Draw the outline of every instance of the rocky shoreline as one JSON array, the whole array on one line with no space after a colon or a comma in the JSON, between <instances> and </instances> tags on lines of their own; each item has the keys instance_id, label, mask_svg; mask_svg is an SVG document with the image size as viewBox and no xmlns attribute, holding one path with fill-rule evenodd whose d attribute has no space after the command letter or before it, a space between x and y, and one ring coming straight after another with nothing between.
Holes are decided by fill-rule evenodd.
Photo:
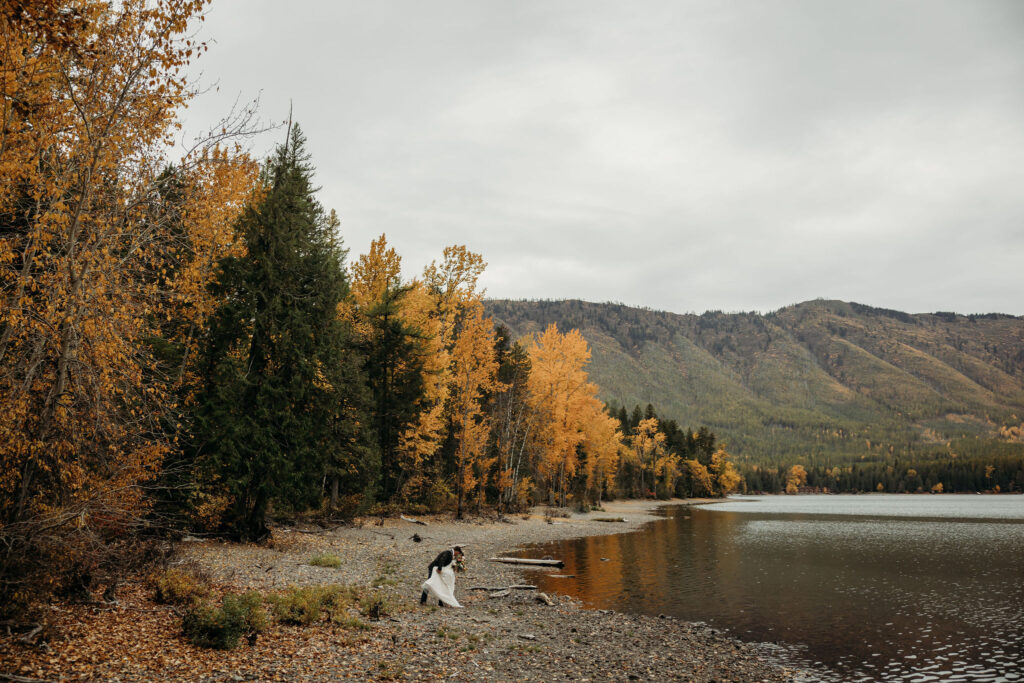
<instances>
[{"instance_id":1,"label":"rocky shoreline","mask_svg":"<svg viewBox=\"0 0 1024 683\"><path fill-rule=\"evenodd\" d=\"M538 510L530 515L510 516L503 522L480 518L456 522L448 516L429 518L425 527L401 519L367 520L360 526L317 535L278 528L271 548L213 543L193 543L186 553L219 580L244 589L275 590L292 584L327 583L364 583L382 579L381 589L391 591L399 604L413 607L380 624L375 638L391 645L387 655L408 679L553 681L558 680L634 680L773 681L790 680L793 673L765 661L756 647L727 637L708 628L671 619L587 609L566 596L552 595L553 607L539 602L532 591L514 591L496 600L485 591L469 590L474 586L501 587L523 582L523 574L518 567L486 561L490 556L514 553L523 544L630 531L657 518L657 505L645 500L607 503L604 510L549 520ZM421 608L417 602L425 568L438 552L459 543L467 552L467 570L458 577L457 596L464 610ZM305 562L312 552L336 552L345 562L337 569L310 566ZM614 524L596 520L611 516L625 520ZM336 675L324 670L324 681ZM665 504L698 503L676 500ZM414 542L412 535L418 534L423 542Z\"/></svg>"},{"instance_id":2,"label":"rocky shoreline","mask_svg":"<svg viewBox=\"0 0 1024 683\"><path fill-rule=\"evenodd\" d=\"M385 617L353 628L327 622L308 627L275 626L255 643L224 652L199 649L184 640L175 608L153 605L151 591L142 586L123 590L117 606L55 608L61 638L52 639L44 653L0 645L14 667L0 670L41 680L168 681L327 681L345 678L360 680L540 681L567 680L780 681L809 678L805 672L790 671L768 661L760 647L733 639L704 626L672 619L588 609L567 596L551 594L551 604L537 600L536 591L516 590L497 598L474 586L499 587L523 582L523 573L515 566L486 561L492 555L509 554L525 544L634 530L657 517L656 505L646 501L607 503L604 511L551 520L541 513L454 521L450 516L425 517L426 526L395 518L361 520L361 524L333 529L278 527L266 545L240 545L209 540L183 542L174 562L200 570L221 590L275 592L295 585L354 584L386 597L391 608ZM456 594L465 609L422 607L418 598L426 567L438 552L457 543L467 550L466 572L458 576ZM339 567L311 566L308 561L320 553L341 557ZM625 520L612 524L596 519L611 516ZM701 501L667 501L681 505Z\"/></svg>"}]
</instances>

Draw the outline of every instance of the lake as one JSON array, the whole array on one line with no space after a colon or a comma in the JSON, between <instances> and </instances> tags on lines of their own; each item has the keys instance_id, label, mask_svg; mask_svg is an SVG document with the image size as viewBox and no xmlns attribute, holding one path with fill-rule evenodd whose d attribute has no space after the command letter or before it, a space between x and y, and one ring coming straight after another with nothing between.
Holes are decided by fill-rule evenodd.
<instances>
[{"instance_id":1,"label":"lake","mask_svg":"<svg viewBox=\"0 0 1024 683\"><path fill-rule=\"evenodd\" d=\"M1024 496L932 495L880 495L750 496L704 506L665 508L664 517L633 533L601 536L530 546L528 556L550 555L566 561L563 571L530 573L542 590L575 596L590 606L704 622L744 640L767 643L765 651L780 663L815 667L814 680L965 681L1024 681ZM555 578L551 574L576 575L572 578Z\"/></svg>"}]
</instances>

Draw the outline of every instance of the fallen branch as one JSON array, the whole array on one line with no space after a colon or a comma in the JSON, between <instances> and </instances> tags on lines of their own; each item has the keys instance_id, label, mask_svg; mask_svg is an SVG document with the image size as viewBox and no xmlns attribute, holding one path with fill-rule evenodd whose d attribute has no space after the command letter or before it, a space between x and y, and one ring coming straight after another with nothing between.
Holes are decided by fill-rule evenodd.
<instances>
[{"instance_id":1,"label":"fallen branch","mask_svg":"<svg viewBox=\"0 0 1024 683\"><path fill-rule=\"evenodd\" d=\"M335 530L341 526L336 527L327 527L315 530L308 530L295 528L290 530L296 532L311 535L319 535L328 533Z\"/></svg>"},{"instance_id":2,"label":"fallen branch","mask_svg":"<svg viewBox=\"0 0 1024 683\"><path fill-rule=\"evenodd\" d=\"M31 644L34 639L43 629L43 624L36 624L27 634L19 638L19 641L25 644Z\"/></svg>"},{"instance_id":3,"label":"fallen branch","mask_svg":"<svg viewBox=\"0 0 1024 683\"><path fill-rule=\"evenodd\" d=\"M22 676L0 672L0 679L10 681L17 683L57 683L49 679L44 679Z\"/></svg>"},{"instance_id":4,"label":"fallen branch","mask_svg":"<svg viewBox=\"0 0 1024 683\"><path fill-rule=\"evenodd\" d=\"M627 521L624 517L601 517L599 518L594 518L593 522L594 521L599 522L623 523Z\"/></svg>"},{"instance_id":5,"label":"fallen branch","mask_svg":"<svg viewBox=\"0 0 1024 683\"><path fill-rule=\"evenodd\" d=\"M491 557L488 561L512 564L547 566L564 567L564 562L560 560L537 559L504 557Z\"/></svg>"},{"instance_id":6,"label":"fallen branch","mask_svg":"<svg viewBox=\"0 0 1024 683\"><path fill-rule=\"evenodd\" d=\"M499 590L500 591L493 592L488 595L489 598L496 598L507 597L511 592L509 589Z\"/></svg>"},{"instance_id":7,"label":"fallen branch","mask_svg":"<svg viewBox=\"0 0 1024 683\"><path fill-rule=\"evenodd\" d=\"M400 519L409 522L420 525L427 526L428 524L427 522L420 520L408 517L404 515L400 515Z\"/></svg>"}]
</instances>

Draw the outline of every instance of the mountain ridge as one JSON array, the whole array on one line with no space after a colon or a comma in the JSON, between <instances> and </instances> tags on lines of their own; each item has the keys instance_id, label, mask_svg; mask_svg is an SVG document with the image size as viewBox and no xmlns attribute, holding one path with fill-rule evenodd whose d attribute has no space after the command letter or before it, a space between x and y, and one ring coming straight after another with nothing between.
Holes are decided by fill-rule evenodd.
<instances>
[{"instance_id":1,"label":"mountain ridge","mask_svg":"<svg viewBox=\"0 0 1024 683\"><path fill-rule=\"evenodd\" d=\"M488 300L488 313L518 338L556 322L560 329L579 328L593 348L590 373L606 402L628 406L652 403L663 417L694 426L707 423L742 458L763 462L823 460L847 461L928 449L955 451L964 439L997 439L1024 416L1024 318L1007 314L909 313L836 300L816 299L769 312L681 314L609 303L592 303L579 300L523 301Z\"/></svg>"}]
</instances>

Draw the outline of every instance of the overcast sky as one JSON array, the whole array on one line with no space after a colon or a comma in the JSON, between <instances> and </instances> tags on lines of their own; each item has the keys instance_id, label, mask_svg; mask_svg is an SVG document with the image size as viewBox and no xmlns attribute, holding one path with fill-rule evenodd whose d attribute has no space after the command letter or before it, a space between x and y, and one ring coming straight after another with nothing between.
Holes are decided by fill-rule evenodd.
<instances>
[{"instance_id":1,"label":"overcast sky","mask_svg":"<svg viewBox=\"0 0 1024 683\"><path fill-rule=\"evenodd\" d=\"M483 283L494 298L570 298L620 302L678 312L769 310L822 296L915 312L946 310L1024 314L1024 2L976 0L877 1L521 1L215 0L200 35L214 43L196 65L206 83L220 88L198 99L186 116L187 129L198 130L216 121L237 97L259 97L265 119L286 119L290 100L309 140L325 205L338 211L351 259L383 232L402 255L405 275L414 276L448 244L465 244L489 262ZM281 130L252 142L261 157L284 135Z\"/></svg>"}]
</instances>

